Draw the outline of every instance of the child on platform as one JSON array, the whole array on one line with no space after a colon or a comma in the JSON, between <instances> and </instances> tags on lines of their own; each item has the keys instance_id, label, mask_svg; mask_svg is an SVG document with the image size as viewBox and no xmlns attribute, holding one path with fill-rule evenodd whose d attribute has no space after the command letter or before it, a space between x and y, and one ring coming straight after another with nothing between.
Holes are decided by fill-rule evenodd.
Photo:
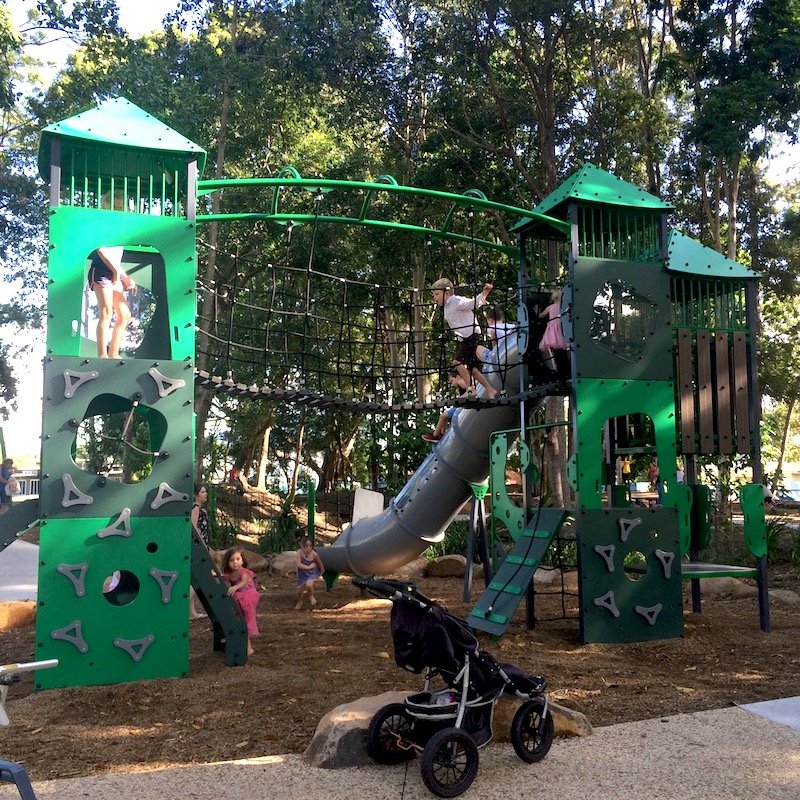
<instances>
[{"instance_id":1,"label":"child on platform","mask_svg":"<svg viewBox=\"0 0 800 800\"><path fill-rule=\"evenodd\" d=\"M484 284L482 291L472 299L454 294L453 282L446 278L440 278L431 285L431 289L435 303L443 308L444 318L456 337L458 345L453 364L467 388L460 399L465 399L472 394L471 384L473 380L485 388L487 399L495 399L497 391L479 369L480 363L477 351L481 330L476 318L476 309L486 304L493 285L488 283Z\"/></svg>"},{"instance_id":2,"label":"child on platform","mask_svg":"<svg viewBox=\"0 0 800 800\"><path fill-rule=\"evenodd\" d=\"M553 371L557 371L557 366L554 351L559 350L569 351L570 346L563 335L561 327L561 289L557 288L551 292L550 304L538 314L539 318L548 320L544 333L539 346L545 366Z\"/></svg>"},{"instance_id":3,"label":"child on platform","mask_svg":"<svg viewBox=\"0 0 800 800\"><path fill-rule=\"evenodd\" d=\"M242 551L236 548L230 548L224 553L222 577L230 585L226 594L234 598L244 617L248 632L248 643L247 656L252 655L254 651L250 642L250 637L259 634L256 618L256 608L261 598L254 581L255 573L247 568L247 562Z\"/></svg>"},{"instance_id":4,"label":"child on platform","mask_svg":"<svg viewBox=\"0 0 800 800\"><path fill-rule=\"evenodd\" d=\"M310 538L305 537L302 542L296 558L296 601L295 610L301 610L304 595L308 594L310 607L314 608L317 604L313 589L314 581L324 573L324 567L318 554L313 548L313 544Z\"/></svg>"}]
</instances>

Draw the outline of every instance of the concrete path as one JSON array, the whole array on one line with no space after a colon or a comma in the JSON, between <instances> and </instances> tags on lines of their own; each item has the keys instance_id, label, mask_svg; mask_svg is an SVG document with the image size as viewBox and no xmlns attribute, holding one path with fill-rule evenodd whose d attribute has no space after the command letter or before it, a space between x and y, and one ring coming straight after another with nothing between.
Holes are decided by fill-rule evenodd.
<instances>
[{"instance_id":1,"label":"concrete path","mask_svg":"<svg viewBox=\"0 0 800 800\"><path fill-rule=\"evenodd\" d=\"M595 729L594 736L557 741L544 761L528 766L518 759L509 745L492 745L481 751L477 779L462 797L466 800L526 800L553 797L563 800L795 800L800 797L800 731L736 707ZM373 766L332 771L309 767L298 754L220 763L33 783L38 800L85 800L89 798L127 797L131 800L217 800L221 796L265 800L352 800L353 796L377 800L427 800L431 798L420 778L419 758L398 767ZM18 797L12 787L0 787L0 800Z\"/></svg>"},{"instance_id":2,"label":"concrete path","mask_svg":"<svg viewBox=\"0 0 800 800\"><path fill-rule=\"evenodd\" d=\"M0 601L36 600L37 596L38 570L39 546L22 540L17 540L0 552Z\"/></svg>"}]
</instances>

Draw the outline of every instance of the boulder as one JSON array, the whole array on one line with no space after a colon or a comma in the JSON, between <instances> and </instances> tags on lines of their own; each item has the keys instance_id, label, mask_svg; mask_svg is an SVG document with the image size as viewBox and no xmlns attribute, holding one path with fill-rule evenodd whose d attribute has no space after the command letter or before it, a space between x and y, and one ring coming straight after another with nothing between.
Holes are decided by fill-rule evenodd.
<instances>
[{"instance_id":1,"label":"boulder","mask_svg":"<svg viewBox=\"0 0 800 800\"><path fill-rule=\"evenodd\" d=\"M297 553L296 549L291 551L285 551L275 554L272 563L272 570L281 574L294 573L296 570L296 561Z\"/></svg>"},{"instance_id":2,"label":"boulder","mask_svg":"<svg viewBox=\"0 0 800 800\"><path fill-rule=\"evenodd\" d=\"M416 579L425 577L429 561L425 557L420 557L393 571L395 576L408 579Z\"/></svg>"},{"instance_id":3,"label":"boulder","mask_svg":"<svg viewBox=\"0 0 800 800\"><path fill-rule=\"evenodd\" d=\"M558 573L558 570L554 569L550 569L538 568L534 574L534 585L544 585L549 586L553 584Z\"/></svg>"},{"instance_id":4,"label":"boulder","mask_svg":"<svg viewBox=\"0 0 800 800\"><path fill-rule=\"evenodd\" d=\"M555 736L567 738L593 734L593 728L584 714L557 704L550 701L549 707L553 716ZM501 742L510 742L511 725L514 715L524 701L520 699L510 701L504 700L497 704L493 721L494 735L494 741Z\"/></svg>"},{"instance_id":5,"label":"boulder","mask_svg":"<svg viewBox=\"0 0 800 800\"><path fill-rule=\"evenodd\" d=\"M758 590L756 586L749 585L734 577L721 577L717 578L705 578L700 580L700 586L701 594L707 596L722 596L745 597L753 596L758 594Z\"/></svg>"},{"instance_id":6,"label":"boulder","mask_svg":"<svg viewBox=\"0 0 800 800\"><path fill-rule=\"evenodd\" d=\"M466 566L466 558L460 554L450 554L438 557L428 563L427 572L427 577L458 577L463 578Z\"/></svg>"},{"instance_id":7,"label":"boulder","mask_svg":"<svg viewBox=\"0 0 800 800\"><path fill-rule=\"evenodd\" d=\"M36 616L36 601L31 600L29 601L18 601L0 602L0 631L23 627L34 623Z\"/></svg>"},{"instance_id":8,"label":"boulder","mask_svg":"<svg viewBox=\"0 0 800 800\"><path fill-rule=\"evenodd\" d=\"M372 763L366 749L365 737L371 719L380 708L391 703L402 702L411 692L388 691L376 696L363 698L354 702L338 706L323 717L317 725L312 741L303 754L303 758L312 765L320 768L335 769L366 765Z\"/></svg>"},{"instance_id":9,"label":"boulder","mask_svg":"<svg viewBox=\"0 0 800 800\"><path fill-rule=\"evenodd\" d=\"M787 605L800 606L800 594L788 589L773 589L769 591L769 597L770 601L776 601Z\"/></svg>"},{"instance_id":10,"label":"boulder","mask_svg":"<svg viewBox=\"0 0 800 800\"><path fill-rule=\"evenodd\" d=\"M303 756L306 761L316 767L334 769L366 765L372 763L366 749L366 733L372 718L379 709L391 703L402 702L411 692L389 692L336 707L318 722L313 739ZM554 719L555 734L562 737L585 736L593 733L592 726L583 714L550 702L550 709ZM509 702L502 699L495 708L494 725L494 741L509 742L513 717L522 700Z\"/></svg>"}]
</instances>

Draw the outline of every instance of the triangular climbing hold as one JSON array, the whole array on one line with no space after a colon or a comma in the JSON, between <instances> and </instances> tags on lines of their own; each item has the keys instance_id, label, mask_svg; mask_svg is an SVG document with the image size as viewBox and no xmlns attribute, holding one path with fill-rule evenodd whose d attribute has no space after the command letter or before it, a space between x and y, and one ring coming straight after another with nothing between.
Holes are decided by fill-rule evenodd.
<instances>
[{"instance_id":1,"label":"triangular climbing hold","mask_svg":"<svg viewBox=\"0 0 800 800\"><path fill-rule=\"evenodd\" d=\"M63 628L52 630L50 635L52 639L65 641L75 646L80 653L85 654L90 649L84 638L82 632L81 620L77 620Z\"/></svg>"},{"instance_id":2,"label":"triangular climbing hold","mask_svg":"<svg viewBox=\"0 0 800 800\"><path fill-rule=\"evenodd\" d=\"M93 497L80 491L76 486L71 476L67 473L61 476L64 489L64 493L61 505L65 508L78 505L89 505L93 503Z\"/></svg>"},{"instance_id":3,"label":"triangular climbing hold","mask_svg":"<svg viewBox=\"0 0 800 800\"><path fill-rule=\"evenodd\" d=\"M113 644L117 647L128 653L134 662L140 662L144 656L148 648L156 638L152 633L146 636L135 640L130 640L119 638L114 639Z\"/></svg>"},{"instance_id":4,"label":"triangular climbing hold","mask_svg":"<svg viewBox=\"0 0 800 800\"><path fill-rule=\"evenodd\" d=\"M671 570L675 557L675 553L656 549L654 554L662 565L665 579L669 580L671 577Z\"/></svg>"},{"instance_id":5,"label":"triangular climbing hold","mask_svg":"<svg viewBox=\"0 0 800 800\"><path fill-rule=\"evenodd\" d=\"M594 605L601 608L605 608L607 610L616 618L620 617L620 612L616 604L613 590L609 590L607 593L594 599Z\"/></svg>"},{"instance_id":6,"label":"triangular climbing hold","mask_svg":"<svg viewBox=\"0 0 800 800\"><path fill-rule=\"evenodd\" d=\"M76 597L82 597L86 595L85 584L85 577L88 567L87 563L75 564L77 565L67 564L60 564L56 567L56 571L69 579L74 586Z\"/></svg>"},{"instance_id":7,"label":"triangular climbing hold","mask_svg":"<svg viewBox=\"0 0 800 800\"><path fill-rule=\"evenodd\" d=\"M620 540L623 542L627 542L631 531L643 522L641 518L627 518L621 517L618 521L620 532Z\"/></svg>"},{"instance_id":8,"label":"triangular climbing hold","mask_svg":"<svg viewBox=\"0 0 800 800\"><path fill-rule=\"evenodd\" d=\"M648 624L652 626L656 625L657 617L663 609L663 604L659 603L650 607L645 607L637 604L634 609L637 613L644 617Z\"/></svg>"},{"instance_id":9,"label":"triangular climbing hold","mask_svg":"<svg viewBox=\"0 0 800 800\"><path fill-rule=\"evenodd\" d=\"M164 375L156 367L152 367L147 371L156 384L160 398L166 397L173 392L186 386L186 380L180 379L170 378Z\"/></svg>"},{"instance_id":10,"label":"triangular climbing hold","mask_svg":"<svg viewBox=\"0 0 800 800\"><path fill-rule=\"evenodd\" d=\"M596 553L604 560L606 568L608 572L614 572L615 567L614 563L615 547L613 544L607 545L598 545L593 548Z\"/></svg>"},{"instance_id":11,"label":"triangular climbing hold","mask_svg":"<svg viewBox=\"0 0 800 800\"><path fill-rule=\"evenodd\" d=\"M189 498L188 494L178 492L171 487L165 482L161 482L159 486L155 499L151 503L151 509L155 510L168 503L173 502L187 502Z\"/></svg>"},{"instance_id":12,"label":"triangular climbing hold","mask_svg":"<svg viewBox=\"0 0 800 800\"><path fill-rule=\"evenodd\" d=\"M166 604L170 602L171 598L171 590L178 576L177 571L165 571L155 568L151 568L149 572L159 585L162 597L162 603Z\"/></svg>"},{"instance_id":13,"label":"triangular climbing hold","mask_svg":"<svg viewBox=\"0 0 800 800\"><path fill-rule=\"evenodd\" d=\"M133 533L130 525L131 509L126 507L122 509L118 517L110 524L97 532L97 537L103 539L112 536L130 537Z\"/></svg>"},{"instance_id":14,"label":"triangular climbing hold","mask_svg":"<svg viewBox=\"0 0 800 800\"><path fill-rule=\"evenodd\" d=\"M77 372L79 371L64 370L63 375L65 383L64 398L72 398L75 392L81 385L97 378L99 373L95 371Z\"/></svg>"}]
</instances>

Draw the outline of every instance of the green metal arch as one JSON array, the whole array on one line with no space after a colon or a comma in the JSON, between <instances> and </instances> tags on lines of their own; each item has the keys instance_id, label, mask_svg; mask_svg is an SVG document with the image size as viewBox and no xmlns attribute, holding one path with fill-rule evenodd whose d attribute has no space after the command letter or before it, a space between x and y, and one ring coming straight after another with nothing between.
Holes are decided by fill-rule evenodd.
<instances>
[{"instance_id":1,"label":"green metal arch","mask_svg":"<svg viewBox=\"0 0 800 800\"><path fill-rule=\"evenodd\" d=\"M197 222L214 222L244 220L267 220L281 224L294 223L323 222L400 230L435 239L469 242L514 256L518 254L518 248L489 240L476 238L451 231L450 227L456 208L467 208L499 212L537 224L546 238L562 239L569 235L569 224L533 211L488 200L481 190L471 189L461 195L435 190L400 185L391 175L382 175L374 182L313 178L302 178L296 168L287 165L275 178L212 179L198 182L197 194L204 195L225 189L252 187L263 187L273 189L268 212L232 212L198 215ZM431 227L369 217L369 209L375 195L380 193L413 196L448 201L450 206L439 227ZM293 188L325 193L337 190L366 192L357 217L316 214L291 214L280 211L279 202L282 190Z\"/></svg>"}]
</instances>

